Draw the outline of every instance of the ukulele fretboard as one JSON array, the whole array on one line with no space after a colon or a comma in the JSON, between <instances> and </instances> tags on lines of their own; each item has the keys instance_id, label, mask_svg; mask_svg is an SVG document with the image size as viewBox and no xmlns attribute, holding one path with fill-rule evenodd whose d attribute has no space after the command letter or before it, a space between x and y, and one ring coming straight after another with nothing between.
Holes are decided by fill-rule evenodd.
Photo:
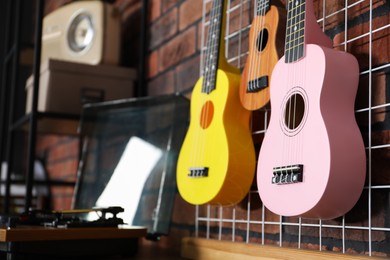
<instances>
[{"instance_id":1,"label":"ukulele fretboard","mask_svg":"<svg viewBox=\"0 0 390 260\"><path fill-rule=\"evenodd\" d=\"M221 37L222 31L222 25L224 5L224 0L214 0L212 4L212 8L210 12L210 20L207 38L206 47L204 54L204 58L203 75L204 76L202 88L202 92L208 94L215 89L216 73L218 68L218 64L220 48Z\"/></svg>"},{"instance_id":2,"label":"ukulele fretboard","mask_svg":"<svg viewBox=\"0 0 390 260\"><path fill-rule=\"evenodd\" d=\"M305 23L305 0L289 0L288 3L287 28L286 29L285 52L285 62L290 63L296 61L304 56L304 36L305 31L304 27Z\"/></svg>"}]
</instances>

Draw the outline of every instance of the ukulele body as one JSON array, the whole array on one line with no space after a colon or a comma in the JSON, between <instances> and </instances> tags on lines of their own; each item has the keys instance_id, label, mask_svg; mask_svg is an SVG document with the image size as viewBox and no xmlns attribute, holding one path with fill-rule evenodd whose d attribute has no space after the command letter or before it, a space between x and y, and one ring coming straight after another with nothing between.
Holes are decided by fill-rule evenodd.
<instances>
[{"instance_id":1,"label":"ukulele body","mask_svg":"<svg viewBox=\"0 0 390 260\"><path fill-rule=\"evenodd\" d=\"M247 194L254 179L256 158L251 133L249 126L250 113L241 106L238 93L240 75L219 69L217 73L215 89L208 94L202 92L203 77L199 79L194 88L191 97L190 124L179 155L177 167L177 181L180 194L187 202L197 205L201 204L230 205L240 202ZM207 169L207 176L189 176L191 169ZM200 175L196 173L192 175Z\"/></svg>"},{"instance_id":2,"label":"ukulele body","mask_svg":"<svg viewBox=\"0 0 390 260\"><path fill-rule=\"evenodd\" d=\"M269 102L270 97L269 90L270 89L269 84L273 68L283 54L286 17L286 12L282 8L271 5L269 11L264 15L258 15L254 17L249 34L249 53L242 75L240 86L240 99L243 106L249 110L256 110L266 106ZM256 89L251 91L251 88Z\"/></svg>"},{"instance_id":3,"label":"ukulele body","mask_svg":"<svg viewBox=\"0 0 390 260\"><path fill-rule=\"evenodd\" d=\"M272 112L269 125L259 154L257 182L260 196L266 207L275 213L286 216L298 216L312 218L330 219L340 216L350 210L360 197L365 181L366 162L364 144L354 116L354 103L357 90L359 75L358 63L352 55L314 44L306 44L306 56L294 63L285 63L284 58L280 59L273 72L271 95Z\"/></svg>"}]
</instances>

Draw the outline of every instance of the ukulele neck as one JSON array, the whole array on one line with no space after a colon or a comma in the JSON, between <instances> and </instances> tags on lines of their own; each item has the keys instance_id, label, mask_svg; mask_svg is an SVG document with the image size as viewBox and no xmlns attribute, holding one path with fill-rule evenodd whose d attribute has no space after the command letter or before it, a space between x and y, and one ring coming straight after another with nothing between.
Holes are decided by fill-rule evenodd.
<instances>
[{"instance_id":1,"label":"ukulele neck","mask_svg":"<svg viewBox=\"0 0 390 260\"><path fill-rule=\"evenodd\" d=\"M203 74L204 78L202 88L202 92L208 94L212 92L215 88L216 77L216 73L218 68L221 52L222 39L222 35L224 30L223 22L224 10L224 0L214 0L212 4L212 8L210 12L210 19L205 52L204 53L204 69Z\"/></svg>"},{"instance_id":2,"label":"ukulele neck","mask_svg":"<svg viewBox=\"0 0 390 260\"><path fill-rule=\"evenodd\" d=\"M291 63L296 61L303 57L305 49L304 47L305 43L305 27L306 5L305 0L289 0L288 3L287 24L286 28L285 51L285 63Z\"/></svg>"},{"instance_id":3,"label":"ukulele neck","mask_svg":"<svg viewBox=\"0 0 390 260\"><path fill-rule=\"evenodd\" d=\"M305 48L306 44L316 44L325 47L332 48L332 41L321 29L314 14L314 9L312 0L288 0L287 5L287 23L286 28L285 51L285 63L292 63L299 60L305 56Z\"/></svg>"}]
</instances>

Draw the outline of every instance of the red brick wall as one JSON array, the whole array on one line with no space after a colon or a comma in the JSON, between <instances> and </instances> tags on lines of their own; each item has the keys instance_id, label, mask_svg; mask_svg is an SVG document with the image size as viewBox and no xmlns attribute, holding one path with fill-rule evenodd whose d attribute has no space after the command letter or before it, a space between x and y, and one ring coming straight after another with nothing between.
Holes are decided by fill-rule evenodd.
<instances>
[{"instance_id":1,"label":"red brick wall","mask_svg":"<svg viewBox=\"0 0 390 260\"><path fill-rule=\"evenodd\" d=\"M76 174L78 163L78 144L79 146L78 138L74 136L39 135L37 141L37 148L36 148L38 156L45 159L46 163L46 169L48 172L49 178L59 181L74 182L76 181ZM52 198L51 206L55 209L69 209L71 204L73 193L73 187L69 186L54 186L51 188Z\"/></svg>"},{"instance_id":2,"label":"red brick wall","mask_svg":"<svg viewBox=\"0 0 390 260\"><path fill-rule=\"evenodd\" d=\"M202 0L149 0L148 21L147 89L149 95L157 95L175 92L182 92L190 96L191 91L199 76L202 16ZM78 140L74 137L50 137L41 138L37 152L48 151L48 168L52 177L75 181ZM195 208L184 201L177 194L172 221L171 234L160 241L158 246L172 248L178 252L181 237L194 235ZM368 33L369 19L369 1L365 1L348 10L348 39ZM389 168L389 153L387 148L372 151L372 184L388 184L390 180L388 176ZM126 26L124 32L125 40L124 49L130 58L132 51L126 51L126 46L134 46L135 35L129 31L134 27L128 23L136 18L140 1L118 0L114 3L124 11L123 21ZM372 114L372 140L373 144L387 144L390 140L388 128L388 114L385 108L374 110ZM373 35L372 66L389 63L389 28ZM386 218L389 213L387 192L375 191L372 198L373 204L372 225L382 227L389 222ZM373 105L386 103L387 93L387 71L372 73L372 99ZM361 71L367 70L369 65L368 35L347 45L347 50L357 57ZM344 40L344 12L326 19L325 30L336 45ZM367 226L367 192L365 191L357 205L347 216L348 224L360 227ZM367 232L360 230L346 232L348 252L364 253L368 251L363 242L367 241ZM373 0L373 29L389 23L389 1ZM384 232L373 232L372 240L374 243L373 254L382 256L390 254L386 248L390 248L388 234ZM341 232L333 229L323 229L323 239L330 242L322 249L340 251ZM368 106L368 76L361 76L356 108L363 108ZM69 208L72 189L56 189L54 207L59 208ZM318 249L318 228L303 228L302 234L308 237L301 247ZM259 220L262 214L261 203L258 196L251 196L252 209L250 213L251 220ZM267 244L277 244L279 228L267 225L265 229ZM357 118L367 145L368 135L368 113L358 113ZM236 13L231 16L231 32L249 24L250 20L248 15L240 22ZM344 7L344 1L326 1L327 14ZM236 224L236 241L244 240L247 224ZM261 225L252 225L250 242L260 241ZM263 129L264 113L254 113L253 118L255 128ZM236 207L236 217L246 219L246 200ZM238 38L230 40L229 57L237 56ZM322 17L323 1L314 0L317 17ZM284 231L289 238L297 237L297 228L289 227ZM266 220L278 221L279 217L266 210ZM217 237L217 225L212 224L211 237ZM242 49L247 50L247 38L243 32ZM258 134L255 139L256 147L260 147L262 136ZM50 1L48 8L55 8L59 5L57 1ZM233 63L243 68L246 57L239 61ZM324 223L339 225L341 220L337 219ZM136 65L136 60L130 59L123 64ZM285 242L284 246L296 246L296 242ZM200 234L204 236L205 226L201 223ZM224 216L231 214L230 209L224 209ZM223 224L227 230L232 228L231 224ZM205 207L200 207L200 214L204 215ZM231 239L231 235L223 235L223 239ZM212 211L212 216L218 216L218 211ZM232 0L236 4L239 0Z\"/></svg>"},{"instance_id":3,"label":"red brick wall","mask_svg":"<svg viewBox=\"0 0 390 260\"><path fill-rule=\"evenodd\" d=\"M199 60L200 36L199 31L202 14L202 4L198 1L194 0L180 1L150 1L150 19L150 27L148 31L149 38L148 49L149 47L148 64L148 80L149 78L148 90L149 94L153 95L176 92L183 92L190 91L195 83L199 76Z\"/></svg>"},{"instance_id":4,"label":"red brick wall","mask_svg":"<svg viewBox=\"0 0 390 260\"><path fill-rule=\"evenodd\" d=\"M148 90L150 94L158 94L179 91L186 92L191 90L199 75L199 58L201 23L202 1L191 0L183 1L159 1L152 1L151 12L149 70L150 85ZM178 248L180 237L193 233L194 209L185 202L178 195L175 209L172 228L175 238L170 238L168 243L173 244ZM348 40L368 32L369 20L369 1L365 1L348 10ZM389 62L389 30L387 29L373 35L372 44L372 67L378 66ZM388 154L387 149L373 150L372 165L372 180L378 184L387 184L389 179L386 175L388 171ZM386 225L386 217L388 213L387 198L387 192L372 192L372 206L375 210L371 220L372 226L382 227ZM361 227L366 227L368 223L367 209L368 199L367 191L364 191L358 203L346 218L346 224ZM344 40L344 13L341 12L326 19L325 28L326 32L333 40L335 46ZM368 241L368 233L361 230L347 230L345 238L347 242L347 252L363 254L368 250L363 243ZM347 50L355 55L358 59L361 71L368 69L369 60L368 35L347 45ZM379 72L372 74L373 105L386 103L387 73ZM322 228L322 236L324 241L323 250L341 251L342 234L340 230L329 228ZM389 23L388 1L373 1L373 30ZM373 232L371 237L373 244L373 254L381 256L388 255L388 235L384 232ZM309 242L303 242L302 248L318 249L318 228L302 228L302 235ZM356 107L361 109L368 106L368 82L367 76L362 76L360 84ZM261 221L262 209L258 196L251 196L251 206L250 219L254 221ZM266 225L266 244L279 244L279 226ZM385 108L373 111L372 125L382 128L388 118ZM233 12L231 16L230 31L235 31L250 24L248 19L239 20L237 12ZM372 134L373 142L377 144L385 144L389 142L387 130L379 130ZM368 123L368 113L358 113L358 121L367 146L368 132L365 127ZM345 3L341 1L326 1L326 15L344 7ZM246 200L236 207L236 219L247 219ZM236 224L236 241L245 240L247 224ZM228 57L233 57L237 55L239 41L237 37L230 40ZM249 237L251 242L260 241L261 225L251 225L250 230L254 234ZM223 223L222 239L232 240L229 231L232 227L231 223ZM298 229L294 227L287 227L284 232L286 237L294 240L298 233ZM254 126L263 129L263 113L254 113ZM219 223L211 222L210 231L210 237L218 237ZM317 18L322 16L323 1L314 1ZM279 221L279 217L266 210L266 221ZM206 224L201 222L199 228L201 238L206 236ZM223 217L227 219L231 218L231 208L223 209ZM341 225L341 219L322 222L331 225ZM243 52L248 49L246 39L242 37L241 41ZM218 208L211 210L211 217L219 218ZM244 67L245 57L240 61L234 61L234 65ZM262 136L256 136L255 142L258 148L261 144ZM200 216L206 216L206 207L200 206ZM286 241L283 245L296 247L298 243ZM297 222L295 218L287 218L286 221ZM231 1L233 5L239 1ZM338 47L344 51L344 46Z\"/></svg>"}]
</instances>

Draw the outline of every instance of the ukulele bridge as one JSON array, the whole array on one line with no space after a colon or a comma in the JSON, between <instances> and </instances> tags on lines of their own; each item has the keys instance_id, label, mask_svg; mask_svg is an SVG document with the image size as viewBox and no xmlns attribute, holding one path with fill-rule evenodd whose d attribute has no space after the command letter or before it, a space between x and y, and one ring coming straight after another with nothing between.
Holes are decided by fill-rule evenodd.
<instances>
[{"instance_id":1,"label":"ukulele bridge","mask_svg":"<svg viewBox=\"0 0 390 260\"><path fill-rule=\"evenodd\" d=\"M189 172L188 177L195 178L207 177L208 175L208 167L191 167L189 170Z\"/></svg>"},{"instance_id":2,"label":"ukulele bridge","mask_svg":"<svg viewBox=\"0 0 390 260\"><path fill-rule=\"evenodd\" d=\"M250 93L254 93L259 91L267 87L268 85L268 76L264 76L260 77L251 81L249 81L247 88L247 92Z\"/></svg>"},{"instance_id":3,"label":"ukulele bridge","mask_svg":"<svg viewBox=\"0 0 390 260\"><path fill-rule=\"evenodd\" d=\"M274 167L273 170L272 184L280 185L287 184L291 184L298 183L303 181L303 165L299 164L300 165L291 165L279 167Z\"/></svg>"}]
</instances>

